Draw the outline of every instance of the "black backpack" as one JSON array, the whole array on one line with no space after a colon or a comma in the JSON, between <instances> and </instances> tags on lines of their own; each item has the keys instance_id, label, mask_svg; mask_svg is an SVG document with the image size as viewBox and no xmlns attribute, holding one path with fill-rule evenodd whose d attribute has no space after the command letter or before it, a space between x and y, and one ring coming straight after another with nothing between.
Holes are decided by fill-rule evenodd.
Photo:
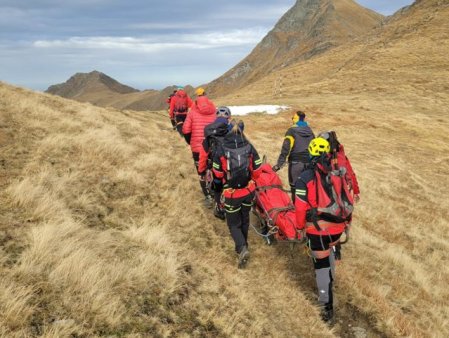
<instances>
[{"instance_id":1,"label":"black backpack","mask_svg":"<svg viewBox=\"0 0 449 338\"><path fill-rule=\"evenodd\" d=\"M247 186L251 178L250 168L251 152L252 147L249 143L244 146L239 148L227 148L223 146L224 154L227 161L227 183L230 188L238 189L243 188Z\"/></svg>"},{"instance_id":2,"label":"black backpack","mask_svg":"<svg viewBox=\"0 0 449 338\"><path fill-rule=\"evenodd\" d=\"M203 141L203 147L206 152L209 153L209 157L213 157L215 153L218 148L223 142L224 137L228 132L228 125L222 122L216 123L215 122L206 126L204 130L204 135L205 137Z\"/></svg>"}]
</instances>

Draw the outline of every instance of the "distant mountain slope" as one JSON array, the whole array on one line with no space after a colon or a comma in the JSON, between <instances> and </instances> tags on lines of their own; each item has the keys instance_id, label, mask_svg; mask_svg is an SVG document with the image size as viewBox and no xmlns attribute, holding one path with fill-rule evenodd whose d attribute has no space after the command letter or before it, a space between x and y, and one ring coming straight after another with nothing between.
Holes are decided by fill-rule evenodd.
<instances>
[{"instance_id":1,"label":"distant mountain slope","mask_svg":"<svg viewBox=\"0 0 449 338\"><path fill-rule=\"evenodd\" d=\"M98 71L93 71L89 73L77 73L64 83L50 86L46 92L68 98L78 98L93 93L91 92L108 91L120 94L124 94L138 92L138 90L122 84L105 74Z\"/></svg>"},{"instance_id":2,"label":"distant mountain slope","mask_svg":"<svg viewBox=\"0 0 449 338\"><path fill-rule=\"evenodd\" d=\"M50 86L46 91L48 93L76 100L82 102L89 102L96 105L104 107L113 107L119 109L146 110L159 110L164 109L168 106L165 102L169 94L172 93L176 86L169 86L162 90L148 90L140 91L129 86L123 84L103 73L98 71L93 71L89 73L77 73L64 83ZM186 90L189 95L193 95L195 89L190 86L186 86Z\"/></svg>"},{"instance_id":3,"label":"distant mountain slope","mask_svg":"<svg viewBox=\"0 0 449 338\"><path fill-rule=\"evenodd\" d=\"M367 9L350 0L297 0L296 4L282 17L274 27L245 59L223 75L209 84L210 92L217 96L252 82L270 73L272 70L287 66L299 60L305 60L322 53L334 47L345 43L355 38L363 36L381 23L383 16L373 11Z\"/></svg>"},{"instance_id":4,"label":"distant mountain slope","mask_svg":"<svg viewBox=\"0 0 449 338\"><path fill-rule=\"evenodd\" d=\"M421 0L397 12L394 16L388 18L382 28L374 31L362 40L352 42L333 49L317 57L304 61L299 61L287 67L275 70L270 74L241 88L242 94L231 94L222 98L227 101L247 99L248 103L253 103L252 98L258 98L265 97L267 101L280 100L284 103L299 96L304 98L310 95L323 94L330 95L334 93L356 95L369 91L391 95L395 95L403 89L407 92L415 91L420 92L428 90L432 95L436 92L442 93L448 90L449 66L449 2L442 0ZM282 91L274 96L274 83L278 78L282 78ZM299 80L302 86L297 86Z\"/></svg>"}]
</instances>

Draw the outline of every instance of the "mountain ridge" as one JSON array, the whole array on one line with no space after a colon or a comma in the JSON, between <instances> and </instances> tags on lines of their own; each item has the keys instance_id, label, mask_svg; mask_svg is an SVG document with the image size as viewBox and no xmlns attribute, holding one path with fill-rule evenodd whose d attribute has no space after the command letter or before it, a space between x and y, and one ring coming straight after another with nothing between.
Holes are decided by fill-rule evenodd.
<instances>
[{"instance_id":1,"label":"mountain ridge","mask_svg":"<svg viewBox=\"0 0 449 338\"><path fill-rule=\"evenodd\" d=\"M365 8L350 0L297 0L294 6L285 13L271 30L253 50L250 54L223 75L209 83L210 91L215 96L219 96L237 89L255 80L268 74L272 71L289 65L300 60L307 60L356 38L362 37L374 28L379 26L384 18L381 14Z\"/></svg>"},{"instance_id":2,"label":"mountain ridge","mask_svg":"<svg viewBox=\"0 0 449 338\"><path fill-rule=\"evenodd\" d=\"M49 86L45 92L51 94L83 102L89 102L95 105L120 109L128 109L141 111L144 110L158 110L166 108L166 98L178 87L174 86L169 86L161 90L150 89L141 91L123 84L109 76L99 71L95 70L88 73L77 73L70 77L66 82ZM194 88L188 84L185 88L186 92L190 95L194 95Z\"/></svg>"}]
</instances>

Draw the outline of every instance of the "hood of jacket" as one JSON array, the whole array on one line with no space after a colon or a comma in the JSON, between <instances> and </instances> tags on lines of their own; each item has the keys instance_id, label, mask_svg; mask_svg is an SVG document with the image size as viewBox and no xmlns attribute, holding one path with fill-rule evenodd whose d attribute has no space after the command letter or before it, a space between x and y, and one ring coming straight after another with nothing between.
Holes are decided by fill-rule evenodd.
<instances>
[{"instance_id":1,"label":"hood of jacket","mask_svg":"<svg viewBox=\"0 0 449 338\"><path fill-rule=\"evenodd\" d=\"M308 137L313 137L314 135L312 129L308 126L299 126L293 125L295 126L291 127L294 131L296 133L303 137L307 138Z\"/></svg>"},{"instance_id":2,"label":"hood of jacket","mask_svg":"<svg viewBox=\"0 0 449 338\"><path fill-rule=\"evenodd\" d=\"M210 115L215 114L215 107L211 101L205 96L200 96L195 100L194 109L199 113L203 115Z\"/></svg>"}]
</instances>

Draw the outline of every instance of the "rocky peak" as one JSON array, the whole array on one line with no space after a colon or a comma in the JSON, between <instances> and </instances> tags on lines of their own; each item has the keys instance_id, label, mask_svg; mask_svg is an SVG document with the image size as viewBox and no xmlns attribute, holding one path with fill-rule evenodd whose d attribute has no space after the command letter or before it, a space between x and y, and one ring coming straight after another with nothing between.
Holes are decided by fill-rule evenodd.
<instances>
[{"instance_id":1,"label":"rocky peak","mask_svg":"<svg viewBox=\"0 0 449 338\"><path fill-rule=\"evenodd\" d=\"M224 94L247 84L269 73L273 70L293 63L303 59L307 59L366 34L381 23L384 17L377 13L361 6L352 0L297 0L294 6L284 14L274 27L262 40L248 56L233 68L210 84L211 92L215 95Z\"/></svg>"}]
</instances>

